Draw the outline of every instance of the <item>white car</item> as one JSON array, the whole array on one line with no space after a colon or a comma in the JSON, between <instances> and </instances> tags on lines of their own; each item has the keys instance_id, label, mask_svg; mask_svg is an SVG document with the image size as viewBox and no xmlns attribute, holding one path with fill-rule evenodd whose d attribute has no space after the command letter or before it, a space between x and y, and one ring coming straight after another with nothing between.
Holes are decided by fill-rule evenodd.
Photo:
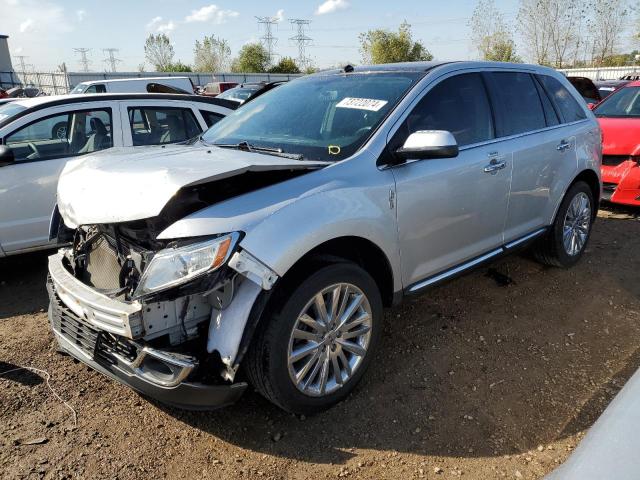
<instances>
[{"instance_id":1,"label":"white car","mask_svg":"<svg viewBox=\"0 0 640 480\"><path fill-rule=\"evenodd\" d=\"M88 81L79 83L70 93L75 94L116 93L188 93L190 94L194 92L194 86L189 77L145 77L143 78L124 78L120 79Z\"/></svg>"},{"instance_id":2,"label":"white car","mask_svg":"<svg viewBox=\"0 0 640 480\"><path fill-rule=\"evenodd\" d=\"M98 97L93 95L74 95L27 98L0 105L0 198L0 257L55 246L55 241L49 241L49 222L55 205L58 176L68 161L101 150L115 148L160 145L183 142L200 134L237 107L235 102L191 95L147 94L106 94Z\"/></svg>"}]
</instances>

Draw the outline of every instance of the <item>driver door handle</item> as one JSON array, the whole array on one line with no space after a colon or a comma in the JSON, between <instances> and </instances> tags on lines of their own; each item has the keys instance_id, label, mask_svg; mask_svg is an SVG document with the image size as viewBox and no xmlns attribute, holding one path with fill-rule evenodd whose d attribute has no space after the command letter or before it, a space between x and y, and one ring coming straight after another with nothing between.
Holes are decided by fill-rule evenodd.
<instances>
[{"instance_id":1,"label":"driver door handle","mask_svg":"<svg viewBox=\"0 0 640 480\"><path fill-rule=\"evenodd\" d=\"M506 162L501 159L499 152L490 152L487 156L490 161L491 162L487 165L483 169L485 173L495 174L500 170L506 168Z\"/></svg>"},{"instance_id":2,"label":"driver door handle","mask_svg":"<svg viewBox=\"0 0 640 480\"><path fill-rule=\"evenodd\" d=\"M498 159L493 159L489 164L484 167L484 172L487 173L497 173L497 171L504 169L506 166L506 162L497 160Z\"/></svg>"}]
</instances>

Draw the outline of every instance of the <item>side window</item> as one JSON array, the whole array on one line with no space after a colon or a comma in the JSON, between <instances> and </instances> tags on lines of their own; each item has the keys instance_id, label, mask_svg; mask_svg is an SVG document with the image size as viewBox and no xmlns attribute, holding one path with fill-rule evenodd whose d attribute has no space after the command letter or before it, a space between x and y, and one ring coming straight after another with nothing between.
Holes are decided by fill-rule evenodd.
<instances>
[{"instance_id":1,"label":"side window","mask_svg":"<svg viewBox=\"0 0 640 480\"><path fill-rule=\"evenodd\" d=\"M488 140L493 138L493 128L492 115L484 84L480 75L476 73L458 75L447 79L438 84L424 96L409 115L401 128L403 142L409 134L422 130L446 130L452 133L460 146L468 145Z\"/></svg>"},{"instance_id":2,"label":"side window","mask_svg":"<svg viewBox=\"0 0 640 480\"><path fill-rule=\"evenodd\" d=\"M556 79L547 75L538 75L538 78L549 95L559 110L563 118L564 123L567 123L581 120L586 118L585 112L568 90Z\"/></svg>"},{"instance_id":3,"label":"side window","mask_svg":"<svg viewBox=\"0 0 640 480\"><path fill-rule=\"evenodd\" d=\"M543 88L538 81L535 81L538 92L540 98L542 103L547 126L554 126L560 124L560 120L557 113L546 92Z\"/></svg>"},{"instance_id":4,"label":"side window","mask_svg":"<svg viewBox=\"0 0 640 480\"><path fill-rule=\"evenodd\" d=\"M489 82L493 99L500 114L497 119L497 136L501 137L538 130L547 127L542 103L532 76L528 73L512 72L488 72L486 76Z\"/></svg>"},{"instance_id":5,"label":"side window","mask_svg":"<svg viewBox=\"0 0 640 480\"><path fill-rule=\"evenodd\" d=\"M224 116L218 113L203 110L199 110L202 115L208 128L209 127L210 127L222 119Z\"/></svg>"},{"instance_id":6,"label":"side window","mask_svg":"<svg viewBox=\"0 0 640 480\"><path fill-rule=\"evenodd\" d=\"M168 107L138 107L128 109L133 145L138 146L174 143L185 141L201 133L200 128L191 109Z\"/></svg>"},{"instance_id":7,"label":"side window","mask_svg":"<svg viewBox=\"0 0 640 480\"><path fill-rule=\"evenodd\" d=\"M112 147L111 124L111 109L79 111L50 116L33 122L8 135L5 140L5 144L11 148L17 161L30 161L77 156Z\"/></svg>"},{"instance_id":8,"label":"side window","mask_svg":"<svg viewBox=\"0 0 640 480\"><path fill-rule=\"evenodd\" d=\"M105 85L101 84L94 84L96 85L92 85L86 89L84 93L88 94L97 93L106 93L106 89Z\"/></svg>"}]
</instances>

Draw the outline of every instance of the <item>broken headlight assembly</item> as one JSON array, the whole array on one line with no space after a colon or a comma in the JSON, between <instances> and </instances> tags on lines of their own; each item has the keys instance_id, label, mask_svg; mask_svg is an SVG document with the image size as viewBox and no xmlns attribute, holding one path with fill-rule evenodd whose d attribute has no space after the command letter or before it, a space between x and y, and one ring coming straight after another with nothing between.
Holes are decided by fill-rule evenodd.
<instances>
[{"instance_id":1,"label":"broken headlight assembly","mask_svg":"<svg viewBox=\"0 0 640 480\"><path fill-rule=\"evenodd\" d=\"M156 253L145 269L133 297L138 298L145 295L167 289L187 282L207 273L214 271L224 265L233 251L240 235L235 232L206 241L180 247L163 249Z\"/></svg>"}]
</instances>

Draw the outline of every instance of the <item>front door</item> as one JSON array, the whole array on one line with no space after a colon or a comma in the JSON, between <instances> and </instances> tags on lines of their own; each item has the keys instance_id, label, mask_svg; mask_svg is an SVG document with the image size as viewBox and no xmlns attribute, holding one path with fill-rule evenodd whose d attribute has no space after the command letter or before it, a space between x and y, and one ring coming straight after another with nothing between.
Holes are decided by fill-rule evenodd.
<instances>
[{"instance_id":1,"label":"front door","mask_svg":"<svg viewBox=\"0 0 640 480\"><path fill-rule=\"evenodd\" d=\"M112 129L112 109L105 107L61 112L30 120L18 127L7 127L8 131L4 137L3 143L12 149L15 157L15 163L0 168L0 244L6 254L46 246L50 243L48 239L50 218L55 204L58 178L67 161L74 158L113 146Z\"/></svg>"},{"instance_id":2,"label":"front door","mask_svg":"<svg viewBox=\"0 0 640 480\"><path fill-rule=\"evenodd\" d=\"M410 288L455 266L492 253L503 245L503 232L509 197L512 162L511 152L494 139L493 117L484 82L479 73L465 73L446 78L430 89L416 105L389 143L389 148L394 149L402 145L409 134L421 130L447 130L453 133L461 150L456 158L409 161L393 168L396 184L398 225L404 285Z\"/></svg>"}]
</instances>

